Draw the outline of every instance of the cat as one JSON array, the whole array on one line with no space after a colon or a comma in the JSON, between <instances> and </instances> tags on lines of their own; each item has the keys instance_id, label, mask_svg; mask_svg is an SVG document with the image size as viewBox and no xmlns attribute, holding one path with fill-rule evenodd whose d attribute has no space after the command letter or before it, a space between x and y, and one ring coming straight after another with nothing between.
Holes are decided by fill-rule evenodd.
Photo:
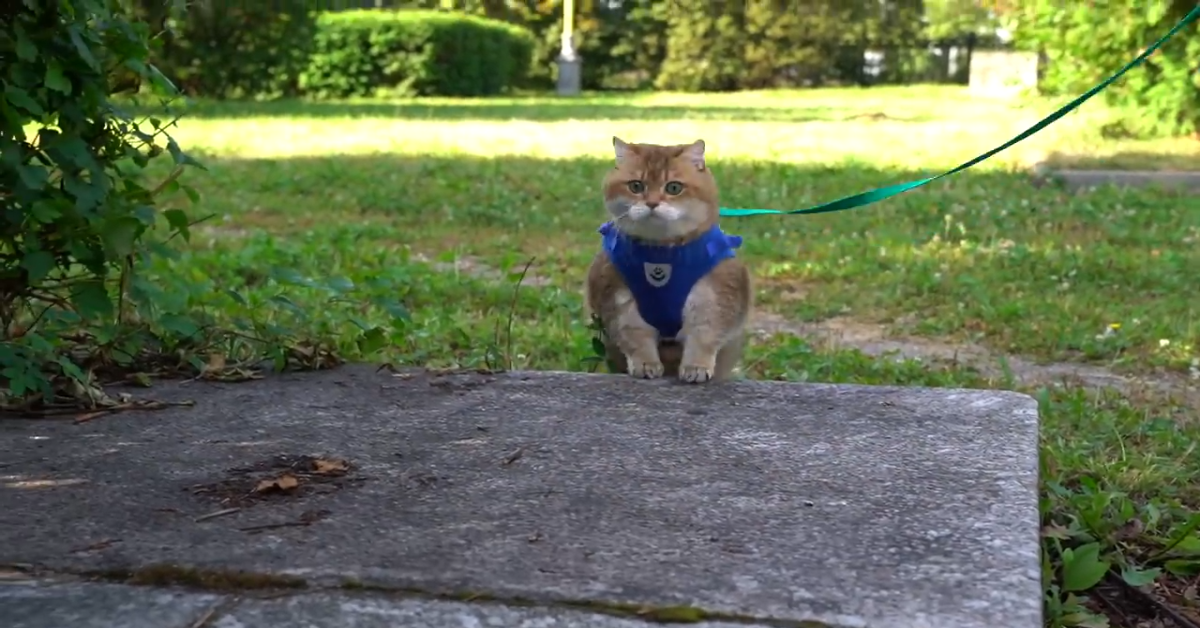
<instances>
[{"instance_id":1,"label":"cat","mask_svg":"<svg viewBox=\"0 0 1200 628\"><path fill-rule=\"evenodd\" d=\"M718 225L719 204L717 183L705 162L705 143L701 139L689 145L629 144L614 136L615 166L603 179L603 193L610 220L599 229L603 244L589 266L585 288L586 307L602 326L606 357L611 369L639 378L676 377L687 384L726 380L742 358L745 342L745 327L754 301L749 269L734 254L743 239L724 234Z\"/></svg>"}]
</instances>

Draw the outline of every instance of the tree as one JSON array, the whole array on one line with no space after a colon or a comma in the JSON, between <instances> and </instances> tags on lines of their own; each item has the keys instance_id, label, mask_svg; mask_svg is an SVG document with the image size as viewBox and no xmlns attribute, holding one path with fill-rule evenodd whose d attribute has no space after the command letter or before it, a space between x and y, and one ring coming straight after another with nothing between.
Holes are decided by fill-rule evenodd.
<instances>
[{"instance_id":1,"label":"tree","mask_svg":"<svg viewBox=\"0 0 1200 628\"><path fill-rule=\"evenodd\" d=\"M925 27L924 31L925 37L933 41L957 39L966 35L974 35L981 38L994 37L994 32L999 26L998 18L990 8L990 4L977 0L924 0Z\"/></svg>"},{"instance_id":2,"label":"tree","mask_svg":"<svg viewBox=\"0 0 1200 628\"><path fill-rule=\"evenodd\" d=\"M1001 10L1002 20L1012 29L1015 43L1022 48L1043 53L1046 63L1038 88L1048 93L1076 95L1092 87L1115 72L1172 28L1197 5L1194 0L1100 0L1068 6L1053 0L1009 0ZM1104 98L1118 110L1118 117L1106 128L1107 132L1144 137L1191 134L1200 130L1200 76L1195 72L1200 55L1200 27L1194 21L1139 67L1105 89Z\"/></svg>"}]
</instances>

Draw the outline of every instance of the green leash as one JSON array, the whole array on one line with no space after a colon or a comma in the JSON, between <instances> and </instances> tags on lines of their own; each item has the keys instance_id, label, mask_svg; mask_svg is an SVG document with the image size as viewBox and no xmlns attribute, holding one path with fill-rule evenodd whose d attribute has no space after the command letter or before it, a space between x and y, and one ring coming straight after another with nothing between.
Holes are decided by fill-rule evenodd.
<instances>
[{"instance_id":1,"label":"green leash","mask_svg":"<svg viewBox=\"0 0 1200 628\"><path fill-rule=\"evenodd\" d=\"M1140 64L1177 33L1200 16L1200 4L1173 28L1136 58L1107 79L1005 143L973 159L941 174L920 180L886 186L806 208L782 211L767 209L740 209L720 208L720 216L735 217L770 214L813 214L833 212L860 207L886 199L925 185L938 179L955 174L979 163L1033 135L1077 108L1084 102L1106 88L1130 70Z\"/></svg>"}]
</instances>

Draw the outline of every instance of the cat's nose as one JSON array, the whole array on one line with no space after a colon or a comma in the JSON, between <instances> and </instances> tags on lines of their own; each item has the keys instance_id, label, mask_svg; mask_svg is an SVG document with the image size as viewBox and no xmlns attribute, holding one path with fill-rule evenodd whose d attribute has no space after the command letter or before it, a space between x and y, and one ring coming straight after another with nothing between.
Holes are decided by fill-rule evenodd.
<instances>
[{"instance_id":1,"label":"cat's nose","mask_svg":"<svg viewBox=\"0 0 1200 628\"><path fill-rule=\"evenodd\" d=\"M647 201L645 204L650 210L654 210L660 203L659 202L651 201Z\"/></svg>"}]
</instances>

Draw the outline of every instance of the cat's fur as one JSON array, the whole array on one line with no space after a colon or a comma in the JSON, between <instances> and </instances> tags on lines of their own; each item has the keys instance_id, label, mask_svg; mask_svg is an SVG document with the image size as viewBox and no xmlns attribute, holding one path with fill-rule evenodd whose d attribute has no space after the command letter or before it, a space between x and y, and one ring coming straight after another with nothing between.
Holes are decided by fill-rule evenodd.
<instances>
[{"instance_id":1,"label":"cat's fur","mask_svg":"<svg viewBox=\"0 0 1200 628\"><path fill-rule=\"evenodd\" d=\"M698 383L726 379L741 359L745 342L744 328L754 302L749 270L737 256L722 260L689 291L683 310L682 342L660 342L657 330L643 319L631 291L603 249L590 263L584 296L589 310L598 316L604 328L608 363L638 378L674 376L685 382ZM637 239L653 243L679 245L697 238L718 222L719 212L718 187L705 163L703 139L689 145L632 144L613 137L617 165L604 177L603 190L606 207L616 228ZM679 195L669 195L664 188L670 180L685 184ZM628 184L635 179L645 183L641 193L633 193ZM646 202L659 204L651 209Z\"/></svg>"}]
</instances>

